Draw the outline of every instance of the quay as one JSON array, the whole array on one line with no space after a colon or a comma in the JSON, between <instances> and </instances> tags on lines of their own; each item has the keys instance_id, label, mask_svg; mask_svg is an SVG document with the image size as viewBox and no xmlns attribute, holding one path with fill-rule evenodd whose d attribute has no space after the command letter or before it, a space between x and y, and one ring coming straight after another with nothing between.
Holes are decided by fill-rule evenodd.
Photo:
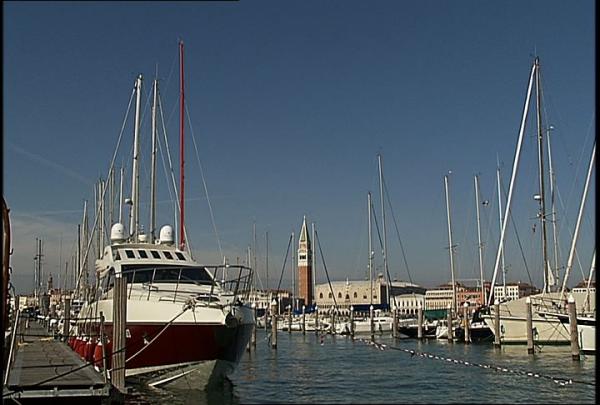
<instances>
[{"instance_id":1,"label":"quay","mask_svg":"<svg viewBox=\"0 0 600 405\"><path fill-rule=\"evenodd\" d=\"M11 399L20 404L48 402L65 404L86 402L86 404L107 404L121 401L121 397L104 375L95 370L93 366L80 357L64 342L54 337L52 333L39 321L31 319L20 319L16 328L17 332L14 337L6 372L3 390L3 402L10 403Z\"/></svg>"}]
</instances>

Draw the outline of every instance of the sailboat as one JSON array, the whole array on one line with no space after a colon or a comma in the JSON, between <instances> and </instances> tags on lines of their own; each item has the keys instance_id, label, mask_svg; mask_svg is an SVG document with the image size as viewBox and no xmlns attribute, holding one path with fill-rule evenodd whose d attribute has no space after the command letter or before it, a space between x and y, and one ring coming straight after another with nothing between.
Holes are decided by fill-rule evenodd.
<instances>
[{"instance_id":1,"label":"sailboat","mask_svg":"<svg viewBox=\"0 0 600 405\"><path fill-rule=\"evenodd\" d=\"M94 344L99 336L109 336L108 340L97 344L103 344L109 369L112 348L113 318L116 279L121 278L127 281L125 348L125 375L128 380L134 378L152 386L165 385L199 388L220 384L234 370L242 355L249 340L255 321L252 308L246 302L253 270L247 266L223 264L205 265L195 261L187 245L183 215L183 198L180 199L180 238L176 244L172 225L163 225L157 239L154 235L155 193L152 191L149 235L144 233L139 223L139 139L142 86L142 75L138 75L135 84L136 103L134 132L132 192L129 233L122 223L111 224L110 240L95 263L97 281L95 296L82 307L77 318L76 333L88 337ZM154 190L156 138L156 108L158 100L158 81L154 80L152 138L153 145L152 190ZM183 138L183 76L181 82L181 138ZM179 46L181 63L183 59L183 42ZM182 169L180 191L183 196L183 173ZM93 359L96 364L103 364L94 354ZM109 171L113 170L114 158Z\"/></svg>"},{"instance_id":2,"label":"sailboat","mask_svg":"<svg viewBox=\"0 0 600 405\"><path fill-rule=\"evenodd\" d=\"M504 236L506 232L512 198L515 179L518 167L526 120L534 81L535 82L536 94L538 142L538 169L540 193L535 196L540 205L540 214L542 238L542 252L544 279L544 288L542 293L530 296L532 307L534 338L536 344L568 344L570 340L570 333L568 324L563 323L557 316L547 316L551 313L565 313L566 305L566 299L565 288L574 253L574 245L577 238L577 228L574 236L567 270L564 276L562 291L551 291L551 287L554 283L552 271L547 258L544 184L542 131L541 124L541 103L539 58L536 57L531 69L526 99L521 122L506 206L506 215L504 216L491 286L492 292L497 273L498 266L504 245ZM523 344L527 343L526 312L526 296L520 299L499 303L500 331L500 342L505 343ZM494 309L491 305L493 296L491 293L487 303L489 314L482 315L486 323L494 332ZM585 301L585 293L571 293L578 308L582 308ZM595 145L586 182L586 191L594 159ZM595 313L595 305L591 312Z\"/></svg>"}]
</instances>

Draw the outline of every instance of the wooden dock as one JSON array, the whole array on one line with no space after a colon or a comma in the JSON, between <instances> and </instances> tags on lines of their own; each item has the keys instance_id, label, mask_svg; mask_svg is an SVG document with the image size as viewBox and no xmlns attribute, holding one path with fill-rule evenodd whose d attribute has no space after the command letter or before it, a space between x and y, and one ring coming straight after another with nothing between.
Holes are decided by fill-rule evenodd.
<instances>
[{"instance_id":1,"label":"wooden dock","mask_svg":"<svg viewBox=\"0 0 600 405\"><path fill-rule=\"evenodd\" d=\"M66 343L56 339L49 333L43 325L33 320L21 320L20 330L23 334L22 339L17 336L13 356L13 360L9 367L8 379L3 389L3 400L9 403L11 398L20 403L44 402L71 403L80 403L84 401L88 404L110 403L115 400L111 396L114 392L109 381L106 381L104 375L98 372L69 347Z\"/></svg>"}]
</instances>

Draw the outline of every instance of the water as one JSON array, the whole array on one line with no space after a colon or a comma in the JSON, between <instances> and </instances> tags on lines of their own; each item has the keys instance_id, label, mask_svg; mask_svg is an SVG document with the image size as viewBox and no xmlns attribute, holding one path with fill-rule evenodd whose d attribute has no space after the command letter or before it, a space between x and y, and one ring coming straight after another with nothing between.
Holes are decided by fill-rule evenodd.
<instances>
[{"instance_id":1,"label":"water","mask_svg":"<svg viewBox=\"0 0 600 405\"><path fill-rule=\"evenodd\" d=\"M571 361L569 346L544 347L534 356L527 355L525 346L504 346L499 352L490 344L450 344L445 341L394 340L390 337L376 338L376 341L388 345L387 349L381 350L362 341L352 341L349 337L326 336L322 345L315 333L278 333L278 350L271 350L264 331L258 330L256 353L245 354L231 380L222 390L210 392L193 390L181 391L134 387L136 393L127 403L211 404L268 403L519 403L595 403L595 356L583 356L580 363ZM453 360L433 359L410 354L400 349L423 352ZM498 371L476 366L472 363L505 368L509 371ZM561 385L544 376L551 376L560 381L572 379L573 384ZM539 373L538 379L511 371Z\"/></svg>"}]
</instances>

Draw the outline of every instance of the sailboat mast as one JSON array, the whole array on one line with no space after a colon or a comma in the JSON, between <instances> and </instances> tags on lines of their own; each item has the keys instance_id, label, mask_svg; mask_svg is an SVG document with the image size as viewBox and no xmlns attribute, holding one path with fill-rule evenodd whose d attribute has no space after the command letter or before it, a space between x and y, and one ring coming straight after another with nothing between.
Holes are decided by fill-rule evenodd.
<instances>
[{"instance_id":1,"label":"sailboat mast","mask_svg":"<svg viewBox=\"0 0 600 405\"><path fill-rule=\"evenodd\" d=\"M455 278L454 264L453 253L453 249L452 232L450 214L449 194L448 189L448 175L445 175L444 178L445 188L445 192L447 211L448 234L449 240L449 254L450 258L451 278L453 295L452 302L452 308L455 314L457 309L456 287Z\"/></svg>"},{"instance_id":2,"label":"sailboat mast","mask_svg":"<svg viewBox=\"0 0 600 405\"><path fill-rule=\"evenodd\" d=\"M121 167L120 172L120 180L119 201L119 209L118 222L122 224L122 209L123 199L124 171L124 167Z\"/></svg>"},{"instance_id":3,"label":"sailboat mast","mask_svg":"<svg viewBox=\"0 0 600 405\"><path fill-rule=\"evenodd\" d=\"M550 130L554 128L551 125L547 130L547 139L548 157L550 177L550 184L551 206L552 219L553 237L554 266L554 277L555 283L558 283L559 277L559 261L558 257L559 251L558 247L557 226L556 216L555 199L555 175L553 167L551 149L550 134Z\"/></svg>"},{"instance_id":4,"label":"sailboat mast","mask_svg":"<svg viewBox=\"0 0 600 405\"><path fill-rule=\"evenodd\" d=\"M595 249L594 251L591 264L589 276L587 282L586 290L585 305L585 310L586 312L590 312L591 308L590 307L590 288L592 279L594 275L595 269Z\"/></svg>"},{"instance_id":5,"label":"sailboat mast","mask_svg":"<svg viewBox=\"0 0 600 405\"><path fill-rule=\"evenodd\" d=\"M537 198L540 205L539 216L541 224L542 260L542 263L544 271L544 293L550 292L550 279L548 274L549 268L547 253L546 221L545 200L544 173L543 139L541 116L541 98L539 64L539 59L537 56L534 62L536 66L536 95L537 117L538 147L538 167L540 194Z\"/></svg>"},{"instance_id":6,"label":"sailboat mast","mask_svg":"<svg viewBox=\"0 0 600 405\"><path fill-rule=\"evenodd\" d=\"M561 296L564 296L565 293L566 283L572 268L577 240L579 235L580 227L582 220L585 203L593 169L595 158L595 142L594 144L591 156L587 175L583 193L580 204L579 211L575 228L570 249L569 256L567 261L565 273L561 290Z\"/></svg>"},{"instance_id":7,"label":"sailboat mast","mask_svg":"<svg viewBox=\"0 0 600 405\"><path fill-rule=\"evenodd\" d=\"M140 117L141 113L140 108L141 104L142 84L142 75L140 74L136 81L136 105L135 116L134 139L134 145L132 171L132 212L130 226L130 236L132 236L134 242L138 242L139 212L139 143Z\"/></svg>"},{"instance_id":8,"label":"sailboat mast","mask_svg":"<svg viewBox=\"0 0 600 405\"><path fill-rule=\"evenodd\" d=\"M500 228L501 233L502 231L502 226L504 222L502 212L502 200L501 181L499 163L497 163L497 180L498 200L499 220ZM507 299L506 276L506 269L504 247L501 252L501 265L503 288L503 299Z\"/></svg>"},{"instance_id":9,"label":"sailboat mast","mask_svg":"<svg viewBox=\"0 0 600 405\"><path fill-rule=\"evenodd\" d=\"M155 78L153 86L153 102L152 106L151 129L152 132L151 137L152 146L151 163L151 188L150 211L150 243L154 243L156 230L156 160L157 138L157 111L158 89L158 79Z\"/></svg>"},{"instance_id":10,"label":"sailboat mast","mask_svg":"<svg viewBox=\"0 0 600 405\"><path fill-rule=\"evenodd\" d=\"M183 41L179 41L180 70L180 229L179 246L181 250L185 250L184 213L185 215L184 198L184 100L185 102L184 93L184 52Z\"/></svg>"},{"instance_id":11,"label":"sailboat mast","mask_svg":"<svg viewBox=\"0 0 600 405\"><path fill-rule=\"evenodd\" d=\"M481 239L480 213L479 188L479 181L478 183L479 176L475 174L474 179L475 192L476 202L476 215L477 223L478 245L479 260L480 274L480 278L482 295L482 303L486 303L486 294L484 285L483 266L483 245Z\"/></svg>"},{"instance_id":12,"label":"sailboat mast","mask_svg":"<svg viewBox=\"0 0 600 405\"><path fill-rule=\"evenodd\" d=\"M316 297L316 250L314 249L315 239L315 224L313 221L311 225L312 229L312 235L311 252L312 268L312 275L313 287L312 285L313 292L312 297ZM312 299L315 300L314 298Z\"/></svg>"},{"instance_id":13,"label":"sailboat mast","mask_svg":"<svg viewBox=\"0 0 600 405\"><path fill-rule=\"evenodd\" d=\"M370 286L370 305L373 306L373 285L372 264L373 255L372 246L372 225L371 223L372 211L371 194L372 193L368 192L368 250L369 248L368 257L368 263Z\"/></svg>"},{"instance_id":14,"label":"sailboat mast","mask_svg":"<svg viewBox=\"0 0 600 405\"><path fill-rule=\"evenodd\" d=\"M385 277L388 278L389 270L388 271L387 248L387 241L386 224L385 209L383 187L383 176L382 159L381 154L378 154L379 181L382 216L383 240L383 259L384 263ZM390 300L390 287L391 279L386 284L387 295L388 303Z\"/></svg>"},{"instance_id":15,"label":"sailboat mast","mask_svg":"<svg viewBox=\"0 0 600 405\"><path fill-rule=\"evenodd\" d=\"M507 225L507 221L510 211L515 179L519 164L523 140L526 121L529 108L533 79L537 65L534 64L531 70L527 93L520 126L518 139L515 154L507 199L506 214L503 220L498 249L495 261L494 270L490 287L491 292L488 298L487 306L490 306L493 295L493 291L497 274L501 253L503 252L504 240Z\"/></svg>"}]
</instances>

